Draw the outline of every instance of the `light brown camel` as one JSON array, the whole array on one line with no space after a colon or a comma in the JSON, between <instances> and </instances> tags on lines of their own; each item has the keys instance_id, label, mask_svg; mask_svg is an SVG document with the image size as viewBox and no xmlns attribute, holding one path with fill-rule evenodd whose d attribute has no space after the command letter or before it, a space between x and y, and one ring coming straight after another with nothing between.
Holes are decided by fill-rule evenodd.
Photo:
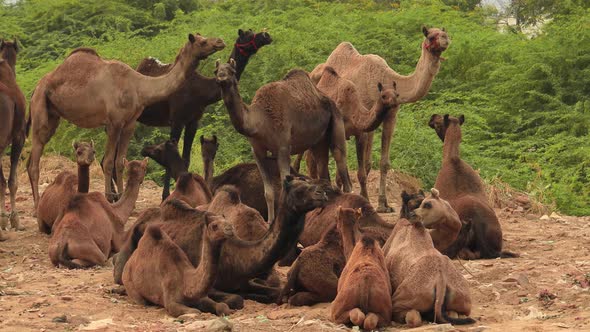
<instances>
[{"instance_id":1,"label":"light brown camel","mask_svg":"<svg viewBox=\"0 0 590 332\"><path fill-rule=\"evenodd\" d=\"M276 158L281 180L290 174L290 156L311 149L318 166L319 178L329 180L328 153L330 149L335 159L337 169L344 184L344 191L351 192L351 186L346 163L346 147L344 126L341 114L332 100L321 93L314 85L305 71L299 70L292 70L280 81L270 83L258 89L250 105L244 104L238 90L235 63L231 60L226 64L216 63L216 76L222 91L222 96L232 123L238 132L247 137L252 147L253 153L263 180L269 221L274 220L275 195L269 170L264 161L269 151Z\"/></svg>"},{"instance_id":2,"label":"light brown camel","mask_svg":"<svg viewBox=\"0 0 590 332\"><path fill-rule=\"evenodd\" d=\"M387 88L391 82L396 82L397 92L399 96L397 101L401 104L415 102L427 94L434 78L439 71L442 52L446 50L450 43L450 39L444 29L422 27L422 32L426 38L422 43L422 52L414 73L407 76L400 75L391 69L383 58L373 54L361 55L349 42L343 42L335 48L325 63L317 66L311 73L312 80L317 83L320 79L325 66L332 66L341 77L348 79L354 83L359 94L362 98L362 103L367 109L371 108L380 96L380 92L374 88L381 81ZM386 195L386 176L390 166L390 146L397 118L398 106L386 114L383 124L382 143L381 150L379 200L378 212L393 212L392 208L388 205ZM368 173L370 168L373 133L362 135L359 144L366 146L365 151L366 169Z\"/></svg>"},{"instance_id":3,"label":"light brown camel","mask_svg":"<svg viewBox=\"0 0 590 332\"><path fill-rule=\"evenodd\" d=\"M88 128L106 127L107 139L103 169L105 176L105 195L110 202L118 198L112 189L113 168L116 174L116 183L119 194L123 192L123 161L138 118L145 107L167 97L183 83L188 72L194 64L226 46L221 39L189 34L187 43L180 49L173 67L168 74L157 77L144 76L122 62L100 58L94 50L85 48L75 50L54 70L44 76L39 82L31 99L29 118L27 126L32 132L32 148L27 168L32 188L36 211L39 199L38 187L39 171L39 162L45 145L53 135L62 117L79 127Z\"/></svg>"},{"instance_id":4,"label":"light brown camel","mask_svg":"<svg viewBox=\"0 0 590 332\"><path fill-rule=\"evenodd\" d=\"M102 194L95 192L84 194L76 194L70 201L61 218L57 219L53 226L53 233L49 243L48 251L52 263L56 266L61 265L68 268L81 268L105 264L107 259L114 253L118 252L122 244L124 233L124 225L134 209L139 192L139 188L144 178L147 167L147 158L142 161L125 161L124 165L128 171L128 177L125 191L119 201L111 205Z\"/></svg>"},{"instance_id":5,"label":"light brown camel","mask_svg":"<svg viewBox=\"0 0 590 332\"><path fill-rule=\"evenodd\" d=\"M396 224L394 229L383 249L393 292L392 300L393 306L392 310L393 318L396 322L405 323L410 327L421 326L424 315L434 317L434 321L438 323L447 322L453 324L470 324L476 322L472 319L467 317L471 310L471 300L468 283L455 267L450 259L435 249L429 232L419 220L411 222L406 219L400 219Z\"/></svg>"},{"instance_id":6,"label":"light brown camel","mask_svg":"<svg viewBox=\"0 0 590 332\"><path fill-rule=\"evenodd\" d=\"M170 140L178 142L184 128L184 140L182 156L188 169L190 161L191 150L199 122L204 113L207 106L218 102L221 98L221 91L215 80L215 77L207 77L195 72L199 64L194 64L182 85L178 89L161 101L147 106L139 117L138 122L149 126L170 127ZM239 29L237 38L229 58L236 60L236 74L238 81L250 59L259 49L273 42L270 34L264 30L258 33L248 30ZM150 57L141 61L137 68L138 72L150 76L160 76L170 72L172 64L163 64L156 59ZM162 196L163 200L169 195L170 173L166 172L164 179L164 187Z\"/></svg>"},{"instance_id":7,"label":"light brown camel","mask_svg":"<svg viewBox=\"0 0 590 332\"><path fill-rule=\"evenodd\" d=\"M384 88L380 81L375 88L381 93L370 110L361 103L361 96L359 95L355 85L352 81L342 77L330 66L325 66L323 73L317 85L318 89L329 97L334 101L341 112L344 120L345 132L346 138L355 137L356 143L357 162L358 166L357 175L361 190L360 194L364 197L368 199L368 195L366 185L365 154L364 150L365 146L361 145L361 135L375 130L383 121L390 110L398 107L397 99L398 95L396 91L396 84L394 81L391 88ZM312 178L317 177L316 166L311 154L307 153L307 167Z\"/></svg>"},{"instance_id":8,"label":"light brown camel","mask_svg":"<svg viewBox=\"0 0 590 332\"><path fill-rule=\"evenodd\" d=\"M45 190L41 196L37 210L37 219L39 231L44 233L49 234L57 217L60 216L68 205L73 196L77 193L88 193L90 178L89 169L95 157L94 143L78 142L74 142L73 146L78 167L77 175L69 171L62 171L49 186Z\"/></svg>"},{"instance_id":9,"label":"light brown camel","mask_svg":"<svg viewBox=\"0 0 590 332\"><path fill-rule=\"evenodd\" d=\"M435 187L440 189L440 197L447 200L465 224L457 241L443 252L452 258L457 257L464 259L471 259L505 257L517 257L517 254L502 250L503 243L501 226L493 209L489 204L482 180L476 171L460 158L461 127L465 119L463 115L457 118L451 116L434 114L429 122L429 126L434 129L439 137L443 142L443 154L442 165L436 180Z\"/></svg>"},{"instance_id":10,"label":"light brown camel","mask_svg":"<svg viewBox=\"0 0 590 332\"><path fill-rule=\"evenodd\" d=\"M187 256L157 224L149 225L144 235L139 242L138 247L125 266L123 274L123 284L129 297L137 303L142 304L152 303L164 306L169 314L174 317L189 313L200 313L200 311L193 308L206 298L216 278L221 250L221 246L224 240L233 236L231 223L224 221L214 221L208 223L205 230L200 233L202 246L200 255L201 259L197 268L193 266ZM230 315L230 308L224 303L215 303L216 315Z\"/></svg>"},{"instance_id":11,"label":"light brown camel","mask_svg":"<svg viewBox=\"0 0 590 332\"><path fill-rule=\"evenodd\" d=\"M23 94L16 81L16 75L15 68L17 56L19 49L17 39L12 42L1 40L0 43L0 241L6 240L2 233L2 229L6 229L9 221L12 228L16 230L23 230L19 223L19 219L16 204L16 194L18 187L17 169L20 156L25 140L25 107L26 102ZM11 144L10 167L10 172L7 183L2 170L2 159L5 149ZM5 195L7 184L10 192L10 207L11 211L8 215L5 210Z\"/></svg>"}]
</instances>

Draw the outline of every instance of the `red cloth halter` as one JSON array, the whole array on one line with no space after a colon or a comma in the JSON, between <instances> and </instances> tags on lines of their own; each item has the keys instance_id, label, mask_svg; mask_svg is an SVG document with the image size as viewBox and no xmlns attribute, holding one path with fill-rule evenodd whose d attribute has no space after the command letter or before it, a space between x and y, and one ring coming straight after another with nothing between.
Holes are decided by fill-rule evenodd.
<instances>
[{"instance_id":1,"label":"red cloth halter","mask_svg":"<svg viewBox=\"0 0 590 332\"><path fill-rule=\"evenodd\" d=\"M235 46L238 50L243 56L248 56L250 55L245 49L248 45L252 45L255 51L256 49L257 51L257 46L255 43L255 39L257 34L254 34L253 38L249 41L245 43L235 43Z\"/></svg>"}]
</instances>

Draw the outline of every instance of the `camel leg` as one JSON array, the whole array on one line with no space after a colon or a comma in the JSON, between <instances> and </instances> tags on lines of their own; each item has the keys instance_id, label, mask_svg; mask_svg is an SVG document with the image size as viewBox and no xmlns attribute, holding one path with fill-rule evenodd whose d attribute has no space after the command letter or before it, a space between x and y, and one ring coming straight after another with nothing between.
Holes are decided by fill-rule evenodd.
<instances>
[{"instance_id":1,"label":"camel leg","mask_svg":"<svg viewBox=\"0 0 590 332\"><path fill-rule=\"evenodd\" d=\"M119 139L116 151L115 164L117 191L120 197L125 190L123 182L124 163L127 153L130 142L134 133L136 122L134 121L125 126L122 131Z\"/></svg>"},{"instance_id":2,"label":"camel leg","mask_svg":"<svg viewBox=\"0 0 590 332\"><path fill-rule=\"evenodd\" d=\"M332 124L330 142L330 147L334 159L335 159L337 171L343 183L343 191L347 193L352 191L352 187L347 167L346 148L345 130L341 115L333 114L332 119Z\"/></svg>"},{"instance_id":3,"label":"camel leg","mask_svg":"<svg viewBox=\"0 0 590 332\"><path fill-rule=\"evenodd\" d=\"M316 173L314 178L310 170L310 176L314 179L324 179L330 181L330 177L328 165L329 161L329 157L328 153L329 147L326 139L322 139L322 140L309 150L311 152L309 158L315 162L315 167L308 165L312 169L316 169Z\"/></svg>"},{"instance_id":4,"label":"camel leg","mask_svg":"<svg viewBox=\"0 0 590 332\"><path fill-rule=\"evenodd\" d=\"M360 195L364 197L368 200L368 194L366 182L367 178L367 174L365 156L368 134L364 133L355 137L356 149L358 169L357 172L357 177L359 182L360 188Z\"/></svg>"},{"instance_id":5,"label":"camel leg","mask_svg":"<svg viewBox=\"0 0 590 332\"><path fill-rule=\"evenodd\" d=\"M198 126L198 120L196 119L186 124L184 135L184 139L183 152L182 157L184 161L187 168L187 170L190 164L191 153L192 147Z\"/></svg>"},{"instance_id":6,"label":"camel leg","mask_svg":"<svg viewBox=\"0 0 590 332\"><path fill-rule=\"evenodd\" d=\"M315 159L311 150L307 150L304 154L306 162L306 166L308 174L308 176L312 179L319 179L319 175L317 167L317 163Z\"/></svg>"},{"instance_id":7,"label":"camel leg","mask_svg":"<svg viewBox=\"0 0 590 332\"><path fill-rule=\"evenodd\" d=\"M244 305L244 300L240 295L223 292L212 288L209 292L208 296L212 299L217 302L221 302L225 303L232 309L242 309Z\"/></svg>"},{"instance_id":8,"label":"camel leg","mask_svg":"<svg viewBox=\"0 0 590 332\"><path fill-rule=\"evenodd\" d=\"M281 182L289 175L290 175L290 146L285 146L287 147L280 147L278 151L277 157L277 161L279 169L280 176Z\"/></svg>"},{"instance_id":9,"label":"camel leg","mask_svg":"<svg viewBox=\"0 0 590 332\"><path fill-rule=\"evenodd\" d=\"M103 168L105 181L105 196L109 202L113 202L118 199L118 195L113 190L112 184L113 176L113 172L115 163L116 155L116 150L121 136L122 128L112 124L106 125L107 137L107 144L105 149L104 164Z\"/></svg>"},{"instance_id":10,"label":"camel leg","mask_svg":"<svg viewBox=\"0 0 590 332\"><path fill-rule=\"evenodd\" d=\"M203 297L197 301L195 305L200 311L215 314L219 316L229 315L231 314L231 310L226 303L221 302L217 302L213 300L209 297Z\"/></svg>"},{"instance_id":11,"label":"camel leg","mask_svg":"<svg viewBox=\"0 0 590 332\"><path fill-rule=\"evenodd\" d=\"M21 226L19 222L18 212L16 208L16 195L18 187L18 174L17 174L20 155L24 144L24 135L12 140L11 154L10 158L11 164L10 169L10 173L8 181L8 185L10 192L10 198L11 210L10 219L11 227L15 230L24 230L24 227Z\"/></svg>"},{"instance_id":12,"label":"camel leg","mask_svg":"<svg viewBox=\"0 0 590 332\"><path fill-rule=\"evenodd\" d=\"M171 176L170 169L166 168L163 181L163 185L162 200L165 200L170 194L170 188ZM183 126L176 123L173 123L171 127L170 140L177 142L179 142L181 134L182 134Z\"/></svg>"},{"instance_id":13,"label":"camel leg","mask_svg":"<svg viewBox=\"0 0 590 332\"><path fill-rule=\"evenodd\" d=\"M265 163L266 151L263 149L256 149L252 147L253 154L263 181L264 188L268 214L268 222L272 222L275 217L275 213L274 209L275 205L275 197L274 190L272 184L272 180L268 170L265 167ZM282 188L282 182L281 185Z\"/></svg>"},{"instance_id":14,"label":"camel leg","mask_svg":"<svg viewBox=\"0 0 590 332\"><path fill-rule=\"evenodd\" d=\"M0 229L7 229L8 225L8 215L5 210L5 195L7 183L3 173L2 164L2 160L3 152L4 151L0 152Z\"/></svg>"},{"instance_id":15,"label":"camel leg","mask_svg":"<svg viewBox=\"0 0 590 332\"><path fill-rule=\"evenodd\" d=\"M394 209L388 205L386 194L386 186L387 174L390 168L390 151L391 143L397 119L397 110L388 112L383 123L382 140L380 167L380 182L378 204L377 212L382 213L387 213L394 212Z\"/></svg>"},{"instance_id":16,"label":"camel leg","mask_svg":"<svg viewBox=\"0 0 590 332\"><path fill-rule=\"evenodd\" d=\"M308 306L319 303L324 302L329 302L334 299L329 300L325 299L319 295L315 293L307 292L299 292L289 297L288 303L293 306Z\"/></svg>"}]
</instances>

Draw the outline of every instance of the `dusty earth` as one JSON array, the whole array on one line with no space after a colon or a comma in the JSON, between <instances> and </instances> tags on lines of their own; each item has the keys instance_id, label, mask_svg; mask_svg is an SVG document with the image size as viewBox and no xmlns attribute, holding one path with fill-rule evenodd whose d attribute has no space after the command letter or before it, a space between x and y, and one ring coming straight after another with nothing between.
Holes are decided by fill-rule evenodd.
<instances>
[{"instance_id":1,"label":"dusty earth","mask_svg":"<svg viewBox=\"0 0 590 332\"><path fill-rule=\"evenodd\" d=\"M47 253L48 236L38 233L36 222L32 217L33 204L29 183L25 173L21 171L17 207L26 230L21 232L7 231L10 240L0 243L0 331L90 330L113 331L225 331L307 331L347 330L328 321L330 304L321 304L311 307L293 307L261 304L246 300L245 308L223 319L209 314L192 315L175 319L168 316L162 308L146 307L129 302L127 297L110 293L114 286L111 266L86 270L69 270L56 268L51 265ZM505 248L520 253L521 258L454 262L470 283L473 300L472 316L478 321L475 325L455 328L447 324L425 326L419 330L448 331L518 331L543 331L590 330L590 217L542 216L529 213L517 206L496 209L504 230ZM43 159L41 176L42 190L63 169L75 170L75 164L62 157L49 157ZM142 187L136 212L159 204L160 188L151 181L145 181ZM391 175L389 197L398 199L400 187L417 186L416 181L396 173ZM96 165L92 170L91 190L102 191L102 174ZM376 203L378 172L373 172L370 177L370 193L375 194L371 202ZM385 331L394 331L405 327L393 324ZM393 213L384 216L390 221L394 222L397 216ZM287 272L287 268L280 268L283 279ZM132 224L138 212L127 223ZM397 209L400 201L393 201Z\"/></svg>"}]
</instances>

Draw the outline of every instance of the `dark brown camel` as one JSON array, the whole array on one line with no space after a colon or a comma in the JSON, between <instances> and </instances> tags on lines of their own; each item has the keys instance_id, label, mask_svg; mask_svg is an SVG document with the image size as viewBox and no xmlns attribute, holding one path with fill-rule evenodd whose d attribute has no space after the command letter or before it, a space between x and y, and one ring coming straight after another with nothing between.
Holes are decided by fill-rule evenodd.
<instances>
[{"instance_id":1,"label":"dark brown camel","mask_svg":"<svg viewBox=\"0 0 590 332\"><path fill-rule=\"evenodd\" d=\"M433 114L428 125L435 130L438 136L443 142L443 156L442 165L436 180L435 187L440 190L440 197L448 201L465 225L463 227L468 227L468 231L462 231L456 242L443 252L452 258L457 257L464 259L471 259L505 257L516 257L516 254L502 250L502 233L501 226L493 209L489 204L482 180L476 171L460 158L461 127L465 119L463 115L457 118L449 116L448 114L443 115Z\"/></svg>"},{"instance_id":2,"label":"dark brown camel","mask_svg":"<svg viewBox=\"0 0 590 332\"><path fill-rule=\"evenodd\" d=\"M15 67L19 48L16 38L12 43L4 40L0 40L0 153L0 241L6 240L2 233L2 229L7 229L9 220L11 227L15 230L20 230L24 229L20 225L16 205L16 193L18 188L17 169L20 156L25 140L25 122L26 102L23 94L16 81L16 76ZM2 170L2 159L5 149L11 144L10 167L10 173L8 179L8 186L10 193L10 207L11 211L8 215L5 210L5 195L7 183Z\"/></svg>"},{"instance_id":3,"label":"dark brown camel","mask_svg":"<svg viewBox=\"0 0 590 332\"><path fill-rule=\"evenodd\" d=\"M76 142L73 146L75 153L78 170L77 175L69 171L64 171L58 175L55 179L45 190L41 196L37 210L37 219L39 230L49 235L56 219L62 213L76 193L88 193L90 180L89 169L95 158L94 143Z\"/></svg>"},{"instance_id":4,"label":"dark brown camel","mask_svg":"<svg viewBox=\"0 0 590 332\"><path fill-rule=\"evenodd\" d=\"M123 190L123 162L138 118L146 106L164 99L179 88L195 64L226 46L220 38L206 38L199 35L188 34L188 39L179 52L174 65L167 74L157 77L151 77L140 74L127 65L118 61L101 59L94 50L86 48L74 50L58 67L41 78L31 99L29 117L27 125L32 133L32 148L27 167L35 204L35 212L39 201L38 185L39 175L39 163L44 147L55 132L62 117L78 127L88 128L106 127L107 137L103 170L105 175L105 194L110 201L115 200ZM112 186L113 170L116 176L117 195Z\"/></svg>"},{"instance_id":5,"label":"dark brown camel","mask_svg":"<svg viewBox=\"0 0 590 332\"><path fill-rule=\"evenodd\" d=\"M217 63L216 68L217 83L221 86L223 99L233 125L239 133L247 137L252 147L253 153L264 183L269 222L274 219L275 195L272 185L271 173L264 161L269 151L276 158L281 180L290 174L290 156L311 149L318 166L319 178L329 180L328 159L330 149L336 162L337 171L344 184L344 191L351 192L351 185L346 162L346 145L343 119L335 103L317 89L305 71L301 70L292 70L281 80L267 84L258 89L250 105L244 103L239 93L235 62L231 60L226 64Z\"/></svg>"},{"instance_id":6,"label":"dark brown camel","mask_svg":"<svg viewBox=\"0 0 590 332\"><path fill-rule=\"evenodd\" d=\"M189 69L188 75L179 88L169 95L165 100L148 105L137 120L144 125L171 128L170 140L178 142L184 128L185 131L182 157L188 169L193 141L201 118L207 106L215 103L221 100L221 92L213 77L206 77L196 72L197 64ZM262 47L272 42L271 36L265 31L255 33L251 30L244 31L240 29L230 57L236 61L236 73L238 81L250 58ZM146 58L137 66L137 71L147 76L160 76L170 72L172 65L164 64L153 58ZM164 179L164 188L162 198L164 199L169 195L170 173L167 172Z\"/></svg>"}]
</instances>

